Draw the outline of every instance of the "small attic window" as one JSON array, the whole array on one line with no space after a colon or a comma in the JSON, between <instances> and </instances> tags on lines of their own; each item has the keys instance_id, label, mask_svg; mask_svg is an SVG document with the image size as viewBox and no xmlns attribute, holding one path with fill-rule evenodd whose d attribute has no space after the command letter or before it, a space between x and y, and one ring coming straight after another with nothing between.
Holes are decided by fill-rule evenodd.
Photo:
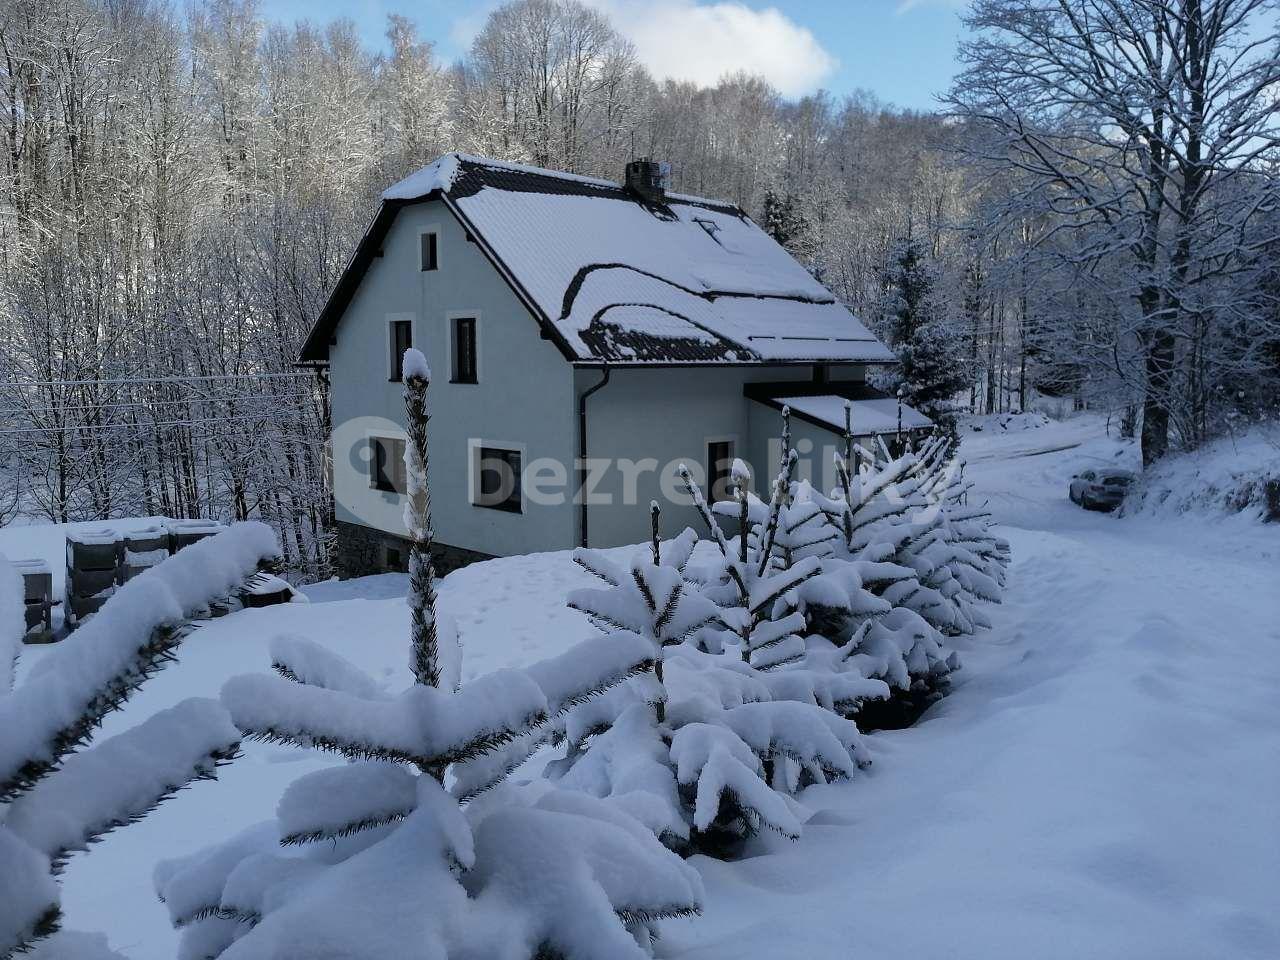
<instances>
[{"instance_id":1,"label":"small attic window","mask_svg":"<svg viewBox=\"0 0 1280 960\"><path fill-rule=\"evenodd\" d=\"M438 269L438 234L434 231L421 233L420 237L421 271L434 271Z\"/></svg>"},{"instance_id":2,"label":"small attic window","mask_svg":"<svg viewBox=\"0 0 1280 960\"><path fill-rule=\"evenodd\" d=\"M721 228L719 224L712 220L700 218L694 218L693 222L699 225L709 237L719 245L723 246L717 235Z\"/></svg>"}]
</instances>

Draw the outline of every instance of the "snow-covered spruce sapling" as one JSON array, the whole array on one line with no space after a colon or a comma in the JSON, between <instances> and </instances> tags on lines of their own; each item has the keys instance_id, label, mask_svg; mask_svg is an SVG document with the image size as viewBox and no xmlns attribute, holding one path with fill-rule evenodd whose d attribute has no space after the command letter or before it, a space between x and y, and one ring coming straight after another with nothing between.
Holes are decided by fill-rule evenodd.
<instances>
[{"instance_id":1,"label":"snow-covered spruce sapling","mask_svg":"<svg viewBox=\"0 0 1280 960\"><path fill-rule=\"evenodd\" d=\"M823 561L828 571L847 565L867 592L893 608L870 616L857 608L810 626L832 643L828 650L810 641L809 665L819 661L886 680L896 691L889 702L870 706L860 719L862 727L906 724L945 689L948 675L958 666L958 657L948 649L944 634L969 632L988 623L979 603L998 601L1008 546L992 536L982 511L957 505L965 491L954 462L952 443L939 436L926 441L918 452L894 459L881 443L869 451L854 443L847 430L843 456L836 456L838 486L829 499L812 491L811 495L840 535L833 556Z\"/></svg>"},{"instance_id":2,"label":"snow-covered spruce sapling","mask_svg":"<svg viewBox=\"0 0 1280 960\"><path fill-rule=\"evenodd\" d=\"M460 654L455 630L450 622L442 624L436 618L435 574L431 552L434 536L431 522L429 486L427 480L428 456L427 434L429 418L426 401L430 372L424 354L410 347L404 354L403 372L408 441L405 446L406 486L404 521L410 539L408 604L410 612L411 671L420 684L448 690L455 690L460 681Z\"/></svg>"},{"instance_id":3,"label":"snow-covered spruce sapling","mask_svg":"<svg viewBox=\"0 0 1280 960\"><path fill-rule=\"evenodd\" d=\"M882 447L872 452L852 444L862 463L856 475L846 460L837 456L838 489L828 499L815 491L810 494L840 533L834 554L823 563L829 570L844 569L848 585L888 609L869 610L865 603L851 602L848 612L827 617L817 630L832 646L810 643L810 663L825 661L837 669L850 670L886 681L895 691L889 703L875 706L861 715L861 726L900 725L940 692L946 676L959 664L936 625L955 623L955 610L942 593L921 583L915 569L898 562L902 546L912 541L937 519L915 520L930 507L913 473L918 460L913 454L891 461ZM901 701L905 698L913 704L904 712Z\"/></svg>"},{"instance_id":4,"label":"snow-covered spruce sapling","mask_svg":"<svg viewBox=\"0 0 1280 960\"><path fill-rule=\"evenodd\" d=\"M250 737L337 752L349 762L303 776L286 789L273 820L207 850L157 868L156 884L175 924L183 929L181 958L423 958L427 960L566 957L605 960L645 957L658 919L698 912L701 895L699 878L633 817L594 798L572 794L540 781L522 787L502 782L549 734L554 717L653 667L653 646L635 635L593 638L526 669L497 671L455 688L440 637L429 555L431 525L426 487L426 364L412 352L406 356L410 533L417 556L409 596L412 685L398 694L388 693L352 664L304 638L276 638L270 652L279 676L255 675L230 679L222 694L236 724Z\"/></svg>"},{"instance_id":5,"label":"snow-covered spruce sapling","mask_svg":"<svg viewBox=\"0 0 1280 960\"><path fill-rule=\"evenodd\" d=\"M846 716L860 716L859 724L881 725L886 712L879 704L863 715L867 702L888 699L890 683L899 691L895 700L923 685L932 690L938 678L953 667L938 631L913 611L899 606L905 596L918 603L945 601L940 592L922 589L913 569L895 563L866 561L867 551L850 551L847 540L866 533L869 543L888 531L905 538L911 532L894 526L921 497L898 501L895 489L875 503L874 511L845 509L883 492L898 474L875 469L888 451L866 452L853 441L847 408L843 456L836 455L841 490L829 500L802 481L791 481L785 463L768 507L753 498L747 514L752 526L749 536L738 535L736 544L749 543L748 554L757 565L766 550L770 567L777 575L817 560L821 570L781 594L771 605L769 623L793 623L792 655L778 669L762 676L774 696L820 704ZM729 519L742 514L732 503L722 503L714 510ZM867 468L852 476L850 456L866 461ZM893 547L877 543L872 554L882 557L893 553ZM734 585L730 582L714 596L721 602ZM788 411L783 410L783 436L788 434ZM911 461L902 462L898 473L908 473Z\"/></svg>"},{"instance_id":6,"label":"snow-covered spruce sapling","mask_svg":"<svg viewBox=\"0 0 1280 960\"><path fill-rule=\"evenodd\" d=\"M243 523L189 547L121 587L89 622L78 629L33 667L24 683L14 687L12 668L25 624L20 578L7 562L0 562L0 764L0 958L33 946L38 955L64 958L109 956L99 938L57 932L59 916L57 877L69 858L111 831L139 819L192 781L214 778L217 767L235 755L241 736L220 704L207 699L189 699L120 734L90 744L105 715L119 709L145 681L174 658L174 652L192 628L188 618L225 599L261 569L278 561L278 548L272 531L261 523Z\"/></svg>"},{"instance_id":7,"label":"snow-covered spruce sapling","mask_svg":"<svg viewBox=\"0 0 1280 960\"><path fill-rule=\"evenodd\" d=\"M753 531L751 498L745 464L736 463L732 503L723 504L723 512L737 517L738 534L732 546L725 540L711 510L685 466L680 466L680 478L718 545L723 543L724 581L730 592L721 618L736 637L742 659L758 669L772 669L803 657L804 643L798 632L804 629L804 617L778 604L785 594L821 572L820 562L814 556L781 571L770 561L778 525L797 458L794 451L787 451L780 471L772 486L770 501L760 515L758 528Z\"/></svg>"},{"instance_id":8,"label":"snow-covered spruce sapling","mask_svg":"<svg viewBox=\"0 0 1280 960\"><path fill-rule=\"evenodd\" d=\"M916 453L881 464L858 484L851 506L842 507L851 514L852 535L847 548L864 560L888 562L911 571L913 577L885 585L883 595L892 602L916 612L945 635L957 635L990 625L979 603L998 602L1003 569L998 541L989 532L982 511L958 507L967 487L960 479L950 438L933 437ZM953 519L967 524L964 533L952 529ZM982 546L977 554L968 548L968 542Z\"/></svg>"},{"instance_id":9,"label":"snow-covered spruce sapling","mask_svg":"<svg viewBox=\"0 0 1280 960\"><path fill-rule=\"evenodd\" d=\"M731 852L742 839L766 827L794 838L801 830L802 811L790 796L797 782L780 791L771 783L770 771L780 759L818 781L851 775L865 757L855 725L810 703L772 700L768 686L734 648L711 654L690 639L724 612L696 591L685 573L695 536L687 530L652 562L655 549L637 552L628 565L615 562L602 551L576 550L574 559L606 585L572 592L569 603L614 637L641 636L654 646L663 669L568 714L565 725L567 755L547 768L561 783L606 799L641 818L668 844L683 851Z\"/></svg>"},{"instance_id":10,"label":"snow-covered spruce sapling","mask_svg":"<svg viewBox=\"0 0 1280 960\"><path fill-rule=\"evenodd\" d=\"M723 577L706 594L725 607L720 619L728 623L746 662L752 667L771 698L817 706L852 720L866 701L888 698L890 690L880 679L864 677L832 653L833 645L818 631L830 622L843 623L845 618L879 616L891 607L864 590L855 569L829 556L835 535L824 532L831 522L814 502L808 483L791 481L797 455L790 449L773 484L770 502L767 506L745 492L745 482L736 493L739 508L727 502L710 509L685 470L683 477L689 494L721 552L722 561L733 574L736 554L739 573ZM788 759L780 764L767 764L772 781L793 792L805 779L805 770ZM713 516L716 511L738 520L739 533L732 543L724 538ZM784 448L789 437L789 418L784 408L783 423ZM858 763L870 762L864 751L857 754ZM745 512L740 506L743 496L750 501Z\"/></svg>"},{"instance_id":11,"label":"snow-covered spruce sapling","mask_svg":"<svg viewBox=\"0 0 1280 960\"><path fill-rule=\"evenodd\" d=\"M628 569L616 565L601 552L580 548L574 551L574 561L606 583L608 588L577 590L569 596L568 606L586 614L593 624L606 631L622 631L641 637L652 645L653 671L657 690L663 690L663 648L681 644L698 631L718 620L720 611L714 604L688 589L682 566L662 564L659 523L660 508L654 501L651 505L651 525L650 560L646 562L644 553L637 553ZM665 720L665 700L660 697L653 702L658 722Z\"/></svg>"}]
</instances>

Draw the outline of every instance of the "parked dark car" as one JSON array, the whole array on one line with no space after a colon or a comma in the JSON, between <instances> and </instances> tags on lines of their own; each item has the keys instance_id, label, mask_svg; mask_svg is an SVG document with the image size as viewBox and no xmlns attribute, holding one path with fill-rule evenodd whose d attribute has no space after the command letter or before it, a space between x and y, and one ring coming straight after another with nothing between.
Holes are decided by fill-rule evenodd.
<instances>
[{"instance_id":1,"label":"parked dark car","mask_svg":"<svg viewBox=\"0 0 1280 960\"><path fill-rule=\"evenodd\" d=\"M1136 477L1131 471L1111 469L1087 469L1073 476L1069 489L1069 498L1086 509L1113 510L1119 506Z\"/></svg>"}]
</instances>

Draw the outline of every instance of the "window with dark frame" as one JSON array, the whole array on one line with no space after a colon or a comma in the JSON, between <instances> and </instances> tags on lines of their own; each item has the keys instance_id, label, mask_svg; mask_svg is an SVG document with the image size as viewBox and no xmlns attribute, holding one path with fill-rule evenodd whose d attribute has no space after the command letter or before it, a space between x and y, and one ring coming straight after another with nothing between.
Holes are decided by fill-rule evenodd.
<instances>
[{"instance_id":1,"label":"window with dark frame","mask_svg":"<svg viewBox=\"0 0 1280 960\"><path fill-rule=\"evenodd\" d=\"M390 322L389 338L390 342L390 381L398 382L403 380L403 363L405 351L412 346L412 320L395 320Z\"/></svg>"},{"instance_id":2,"label":"window with dark frame","mask_svg":"<svg viewBox=\"0 0 1280 960\"><path fill-rule=\"evenodd\" d=\"M405 443L403 439L383 437L369 437L369 456L370 486L378 491L403 494L407 488L405 462L404 464Z\"/></svg>"},{"instance_id":3,"label":"window with dark frame","mask_svg":"<svg viewBox=\"0 0 1280 960\"><path fill-rule=\"evenodd\" d=\"M731 499L731 474L734 455L732 441L709 441L707 448L707 474L708 478L707 499L711 503Z\"/></svg>"},{"instance_id":4,"label":"window with dark frame","mask_svg":"<svg viewBox=\"0 0 1280 960\"><path fill-rule=\"evenodd\" d=\"M421 271L434 271L438 269L438 235L434 232L428 232L420 235L421 251Z\"/></svg>"},{"instance_id":5,"label":"window with dark frame","mask_svg":"<svg viewBox=\"0 0 1280 960\"><path fill-rule=\"evenodd\" d=\"M521 480L521 453L517 450L483 446L478 448L476 505L516 513L522 512Z\"/></svg>"},{"instance_id":6,"label":"window with dark frame","mask_svg":"<svg viewBox=\"0 0 1280 960\"><path fill-rule=\"evenodd\" d=\"M477 384L476 321L475 317L461 317L453 319L453 383Z\"/></svg>"}]
</instances>

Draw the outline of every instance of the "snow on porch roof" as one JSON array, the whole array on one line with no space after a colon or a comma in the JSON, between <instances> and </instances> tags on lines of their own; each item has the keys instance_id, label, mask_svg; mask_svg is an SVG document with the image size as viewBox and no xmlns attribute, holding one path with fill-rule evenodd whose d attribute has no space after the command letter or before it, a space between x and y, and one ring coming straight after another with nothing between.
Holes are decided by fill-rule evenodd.
<instances>
[{"instance_id":1,"label":"snow on porch roof","mask_svg":"<svg viewBox=\"0 0 1280 960\"><path fill-rule=\"evenodd\" d=\"M645 364L736 364L834 362L891 363L894 355L774 240L732 204L670 193L661 204L644 203L617 183L451 153L386 190L379 214L357 253L304 346L302 361L326 361L330 339L363 273L401 205L442 197L569 359L578 363Z\"/></svg>"},{"instance_id":2,"label":"snow on porch roof","mask_svg":"<svg viewBox=\"0 0 1280 960\"><path fill-rule=\"evenodd\" d=\"M789 407L795 416L838 434L843 434L845 423L845 404L849 403L851 414L851 432L855 437L895 433L898 428L898 400L861 383L837 383L827 384L831 393L802 392L796 388L817 390L812 384L779 384L763 385L765 389L747 389L747 395L753 399L779 410L784 406ZM933 423L928 417L903 403L901 429L908 430L933 427Z\"/></svg>"}]
</instances>

